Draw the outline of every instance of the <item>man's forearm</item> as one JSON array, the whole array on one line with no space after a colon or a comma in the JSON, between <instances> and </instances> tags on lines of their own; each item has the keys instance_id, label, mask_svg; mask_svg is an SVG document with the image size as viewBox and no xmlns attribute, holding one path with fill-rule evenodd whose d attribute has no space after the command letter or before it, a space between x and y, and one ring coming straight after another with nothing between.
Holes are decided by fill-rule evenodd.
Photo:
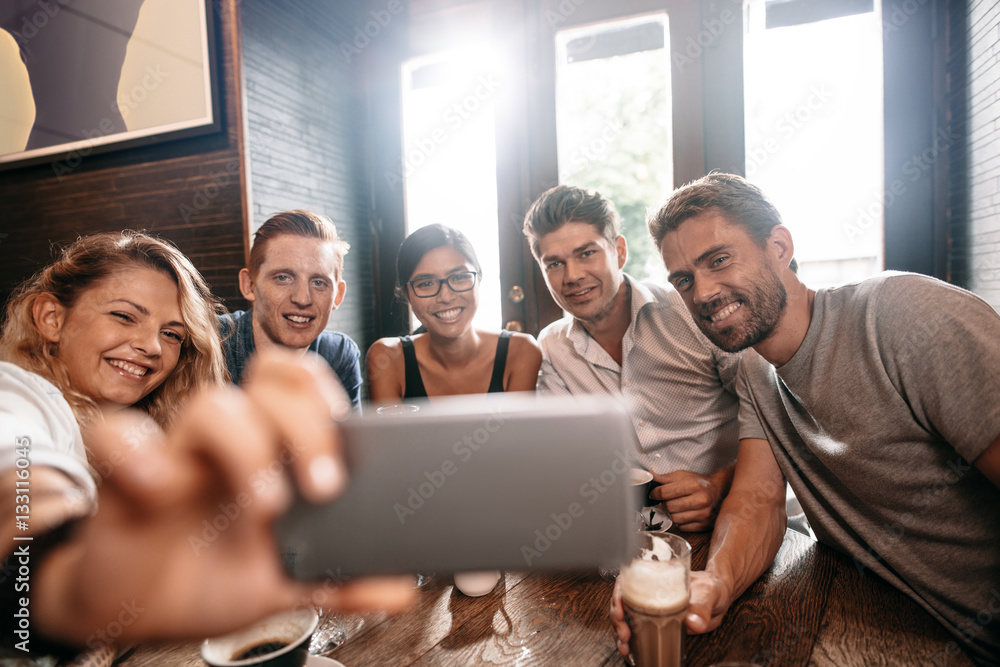
<instances>
[{"instance_id":1,"label":"man's forearm","mask_svg":"<svg viewBox=\"0 0 1000 667\"><path fill-rule=\"evenodd\" d=\"M728 495L731 489L736 465L734 464L715 472L709 476L710 481L719 490L719 498L723 501Z\"/></svg>"},{"instance_id":2,"label":"man's forearm","mask_svg":"<svg viewBox=\"0 0 1000 667\"><path fill-rule=\"evenodd\" d=\"M706 569L720 578L730 590L729 604L742 594L771 564L783 539L787 523L785 511L785 482L765 441L746 441L741 446L739 466L728 494L723 502L715 524L708 563ZM754 449L746 451L747 443Z\"/></svg>"}]
</instances>

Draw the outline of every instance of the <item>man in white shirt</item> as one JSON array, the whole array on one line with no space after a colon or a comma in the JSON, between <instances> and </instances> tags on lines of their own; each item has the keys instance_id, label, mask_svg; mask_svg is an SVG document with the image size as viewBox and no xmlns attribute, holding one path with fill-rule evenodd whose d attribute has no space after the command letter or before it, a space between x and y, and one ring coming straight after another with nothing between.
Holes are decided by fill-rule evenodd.
<instances>
[{"instance_id":1,"label":"man in white shirt","mask_svg":"<svg viewBox=\"0 0 1000 667\"><path fill-rule=\"evenodd\" d=\"M563 184L545 192L527 212L523 229L553 297L569 315L545 328L538 337L544 356L537 389L547 394L619 394L628 406L638 439L638 451L633 452L634 463L655 473L651 499L665 502L674 522L684 530L709 530L731 483L739 439L738 400L735 390L739 356L724 352L713 345L692 322L679 295L673 288L638 282L622 271L627 258L627 246L614 205L599 194Z\"/></svg>"}]
</instances>

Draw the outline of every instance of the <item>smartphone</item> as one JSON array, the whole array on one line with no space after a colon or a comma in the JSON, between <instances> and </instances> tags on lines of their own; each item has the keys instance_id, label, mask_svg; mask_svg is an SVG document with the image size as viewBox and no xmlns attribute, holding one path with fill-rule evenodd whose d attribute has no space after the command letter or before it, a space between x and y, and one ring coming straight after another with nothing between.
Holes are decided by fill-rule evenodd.
<instances>
[{"instance_id":1,"label":"smartphone","mask_svg":"<svg viewBox=\"0 0 1000 667\"><path fill-rule=\"evenodd\" d=\"M633 526L629 468L635 433L624 407L611 396L549 397L528 393L442 398L370 410L340 423L350 479L345 494L328 504L314 505L299 499L274 528L286 567L294 577L311 580L373 574L483 570L578 569L616 566L625 559Z\"/></svg>"}]
</instances>

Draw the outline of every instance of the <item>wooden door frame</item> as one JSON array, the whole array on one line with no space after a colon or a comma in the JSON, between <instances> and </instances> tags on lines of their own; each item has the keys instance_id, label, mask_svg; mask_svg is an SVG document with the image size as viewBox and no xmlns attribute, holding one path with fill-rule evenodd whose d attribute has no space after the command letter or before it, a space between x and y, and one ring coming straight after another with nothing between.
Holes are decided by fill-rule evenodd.
<instances>
[{"instance_id":1,"label":"wooden door frame","mask_svg":"<svg viewBox=\"0 0 1000 667\"><path fill-rule=\"evenodd\" d=\"M578 0L493 0L494 31L507 59L513 63L513 84L497 111L497 178L500 238L503 322L523 321L524 330L536 335L545 325L563 316L551 296L521 231L524 213L541 193L558 183L555 82L555 32L560 29L666 10L670 28L672 92L674 177L675 188L716 168L743 174L745 161L743 95L743 13L741 0L624 0L614 3L589 3ZM506 294L514 285L524 289L524 301L513 304Z\"/></svg>"}]
</instances>

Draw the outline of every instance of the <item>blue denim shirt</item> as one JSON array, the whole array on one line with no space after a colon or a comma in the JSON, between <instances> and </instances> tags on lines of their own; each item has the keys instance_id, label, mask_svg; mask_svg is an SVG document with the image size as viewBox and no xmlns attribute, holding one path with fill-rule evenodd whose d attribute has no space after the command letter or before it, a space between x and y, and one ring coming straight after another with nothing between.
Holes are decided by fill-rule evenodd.
<instances>
[{"instance_id":1,"label":"blue denim shirt","mask_svg":"<svg viewBox=\"0 0 1000 667\"><path fill-rule=\"evenodd\" d=\"M354 410L360 410L360 390L362 382L359 347L351 338L341 332L323 331L308 349L325 359L337 376L350 398ZM240 384L246 364L255 350L251 311L238 311L218 317L219 325L227 367L233 384Z\"/></svg>"}]
</instances>

